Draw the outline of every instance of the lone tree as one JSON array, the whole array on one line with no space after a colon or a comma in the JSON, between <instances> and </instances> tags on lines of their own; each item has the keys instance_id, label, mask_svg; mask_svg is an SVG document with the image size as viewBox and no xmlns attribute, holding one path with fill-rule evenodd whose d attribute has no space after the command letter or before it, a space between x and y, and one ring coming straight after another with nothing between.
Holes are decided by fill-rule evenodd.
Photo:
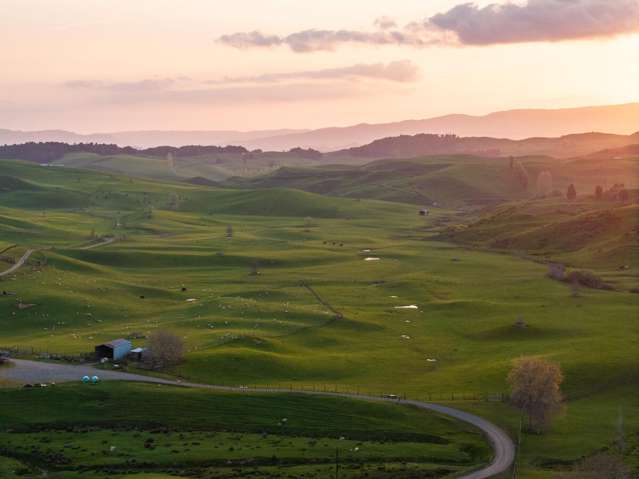
<instances>
[{"instance_id":1,"label":"lone tree","mask_svg":"<svg viewBox=\"0 0 639 479\"><path fill-rule=\"evenodd\" d=\"M148 343L148 349L144 356L145 362L154 369L162 369L177 364L183 360L184 354L184 344L182 339L175 334L168 331L160 330L150 335Z\"/></svg>"},{"instance_id":2,"label":"lone tree","mask_svg":"<svg viewBox=\"0 0 639 479\"><path fill-rule=\"evenodd\" d=\"M598 200L602 200L603 198L603 190L602 186L598 185L597 185L595 189L595 199Z\"/></svg>"},{"instance_id":3,"label":"lone tree","mask_svg":"<svg viewBox=\"0 0 639 479\"><path fill-rule=\"evenodd\" d=\"M233 229L232 225L228 224L226 230L226 237L228 238L232 238L233 236Z\"/></svg>"},{"instance_id":4,"label":"lone tree","mask_svg":"<svg viewBox=\"0 0 639 479\"><path fill-rule=\"evenodd\" d=\"M522 358L515 361L508 377L508 381L511 387L511 400L514 405L522 410L528 416L528 427L530 431L540 432L549 424L551 416L560 409L562 400L560 388L564 378L559 365L542 359L532 358Z\"/></svg>"},{"instance_id":5,"label":"lone tree","mask_svg":"<svg viewBox=\"0 0 639 479\"><path fill-rule=\"evenodd\" d=\"M577 193L574 185L572 184L570 184L567 190L566 196L568 200L575 200L577 196Z\"/></svg>"}]
</instances>

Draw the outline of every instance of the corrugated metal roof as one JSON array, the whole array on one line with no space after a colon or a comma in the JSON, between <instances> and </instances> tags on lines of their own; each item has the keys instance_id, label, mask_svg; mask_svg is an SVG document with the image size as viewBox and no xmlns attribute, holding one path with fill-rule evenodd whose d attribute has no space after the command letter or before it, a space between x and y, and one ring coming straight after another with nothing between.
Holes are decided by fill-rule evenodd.
<instances>
[{"instance_id":1,"label":"corrugated metal roof","mask_svg":"<svg viewBox=\"0 0 639 479\"><path fill-rule=\"evenodd\" d=\"M103 346L107 346L109 347L116 348L120 346L130 346L131 343L127 340L123 339L117 339L103 344Z\"/></svg>"}]
</instances>

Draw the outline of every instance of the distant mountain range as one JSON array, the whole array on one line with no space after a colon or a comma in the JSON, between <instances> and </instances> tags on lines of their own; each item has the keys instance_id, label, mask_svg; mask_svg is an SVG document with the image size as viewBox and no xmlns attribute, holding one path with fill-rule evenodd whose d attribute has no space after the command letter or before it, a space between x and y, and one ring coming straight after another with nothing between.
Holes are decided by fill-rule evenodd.
<instances>
[{"instance_id":1,"label":"distant mountain range","mask_svg":"<svg viewBox=\"0 0 639 479\"><path fill-rule=\"evenodd\" d=\"M555 137L586 132L601 132L627 135L639 130L639 103L619 105L551 110L515 110L493 113L485 116L451 115L422 120L411 120L394 123L380 124L364 124L341 128L328 128L267 138L251 142L250 148L282 150L295 146L323 151L330 151L365 145L378 139L402 135L414 135L423 133L438 134L451 134L467 137L481 137L485 136L498 138L519 139L535 137Z\"/></svg>"},{"instance_id":2,"label":"distant mountain range","mask_svg":"<svg viewBox=\"0 0 639 479\"><path fill-rule=\"evenodd\" d=\"M240 145L252 150L286 151L297 147L314 149L326 152L362 146L382 138L425 133L434 134L451 134L467 137L494 137L514 140L535 137L556 137L586 132L602 132L623 135L628 135L639 129L639 103L550 110L533 109L502 111L483 116L451 115L427 119L378 124L362 124L345 127L335 127L312 130L289 129L249 131L245 132L225 130L197 131L127 131L84 135L62 130L26 131L0 130L0 144L13 144L34 141L56 141L68 143L108 143L139 148L149 148L157 146L214 145Z\"/></svg>"}]
</instances>

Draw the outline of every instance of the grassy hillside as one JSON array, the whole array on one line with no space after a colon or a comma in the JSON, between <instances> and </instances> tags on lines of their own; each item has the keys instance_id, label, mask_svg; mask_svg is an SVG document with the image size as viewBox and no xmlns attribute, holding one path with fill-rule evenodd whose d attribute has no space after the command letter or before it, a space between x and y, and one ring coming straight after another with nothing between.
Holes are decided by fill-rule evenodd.
<instances>
[{"instance_id":1,"label":"grassy hillside","mask_svg":"<svg viewBox=\"0 0 639 479\"><path fill-rule=\"evenodd\" d=\"M92 208L114 210L122 215L126 223L125 211L147 215L155 209L170 211L213 214L217 213L270 216L317 217L364 217L376 215L376 211L408 210L406 206L372 201L364 205L354 200L343 201L289 189L272 189L251 191L216 188L180 183L163 183L115 175L96 174L86 170L66 168L46 167L18 161L0 160L2 174L0 178L2 206L44 211L60 209L86 213Z\"/></svg>"},{"instance_id":2,"label":"grassy hillside","mask_svg":"<svg viewBox=\"0 0 639 479\"><path fill-rule=\"evenodd\" d=\"M178 148L166 146L146 149L138 149L131 147L121 147L111 144L85 143L71 144L51 142L10 145L0 145L0 159L17 159L50 166L81 168L104 172L124 174L130 176L163 180L210 181L220 181L232 176L249 177L269 173L282 166L318 165L323 156L319 151L297 148L281 152L250 151L242 147L232 146L221 147L215 146L186 146ZM363 160L352 159L348 163L362 163Z\"/></svg>"},{"instance_id":3,"label":"grassy hillside","mask_svg":"<svg viewBox=\"0 0 639 479\"><path fill-rule=\"evenodd\" d=\"M533 197L538 194L537 182L540 173L549 172L552 177L552 188L564 192L570 183L576 184L580 192L592 192L597 184L628 183L628 187L639 187L637 171L637 156L631 154L631 147L625 154L611 155L613 150L593 156L561 160L545 156L520 156L513 159L494 156L433 156L424 158L381 160L366 164L367 158L339 158L340 165L326 164L327 158L316 157L307 150L295 150L284 153L256 152L228 152L221 148L219 152L191 156L203 147L190 147L196 151L173 149L181 154L173 157L171 152L164 154L162 148L129 153L100 154L74 151L55 158L48 163L57 169L78 168L131 177L180 182L201 186L225 184L230 187L255 188L285 187L332 196L376 199L421 205L436 204L447 207L469 206L474 207ZM45 200L65 207L78 201L76 197L61 194L52 197L49 191L26 195L37 204ZM524 154L523 150L515 152L516 156ZM567 146L575 143L566 138ZM102 145L108 152L110 145ZM412 153L406 152L405 157L410 157Z\"/></svg>"},{"instance_id":4,"label":"grassy hillside","mask_svg":"<svg viewBox=\"0 0 639 479\"><path fill-rule=\"evenodd\" d=\"M562 198L552 198L508 203L487 211L473 222L449 227L443 237L459 242L506 251L533 255L544 261L556 261L578 268L593 268L601 271L613 283L625 287L638 287L639 253L639 207L638 203L599 200L583 197L577 201L568 201Z\"/></svg>"},{"instance_id":5,"label":"grassy hillside","mask_svg":"<svg viewBox=\"0 0 639 479\"><path fill-rule=\"evenodd\" d=\"M413 160L390 160L378 161L361 166L351 167L340 165L312 168L282 168L269 175L248 180L236 180L235 184L253 187L264 187L279 186L296 188L317 193L337 196L363 198L374 198L423 205L428 205L434 202L453 206L469 203L492 203L523 195L518 186L509 177L506 170L506 160L492 160L467 157L433 157Z\"/></svg>"},{"instance_id":6,"label":"grassy hillside","mask_svg":"<svg viewBox=\"0 0 639 479\"><path fill-rule=\"evenodd\" d=\"M195 179L204 179L215 182L223 181L231 177L239 177L250 178L271 173L282 167L303 167L316 165L321 162L314 159L289 153L272 153L237 155L231 154L202 155L198 156L179 157L169 160L165 156L115 155L100 155L82 152L68 154L50 164L57 166L88 169L98 171L115 173L137 177L164 180L183 181ZM360 164L366 160L351 159L344 163L351 164Z\"/></svg>"},{"instance_id":7,"label":"grassy hillside","mask_svg":"<svg viewBox=\"0 0 639 479\"><path fill-rule=\"evenodd\" d=\"M10 259L16 259L27 246L55 247L39 251L25 267L1 284L8 295L0 297L0 337L3 343L65 354L89 351L97 343L118 337L146 336L161 327L182 335L189 350L185 362L168 373L197 381L233 384L287 384L349 388L376 393L405 393L414 398L441 400L507 391L506 375L514 358L532 354L560 362L565 374L566 409L551 431L541 438L525 434L521 477L550 478L557 469L613 443L620 406L629 436L639 429L639 404L631 392L639 386L639 331L635 322L639 296L625 291L585 290L575 298L568 285L547 279L545 266L523 258L471 249L435 240L436 225L459 212L434 208L427 219L419 216L414 205L330 197L289 190L228 190L173 183L162 183L79 170L1 162L2 175L33 185L42 196L28 194L20 187L0 193L0 244L19 243L21 249L9 250ZM481 410L511 430L518 422L519 412L500 402L459 402L458 407ZM302 286L305 280L344 317L338 320ZM118 241L91 249L82 249L94 244L95 237L114 236ZM80 198L72 207L62 201L52 208L49 198ZM520 315L530 327L522 330L513 326ZM469 169L483 167L479 159L467 159ZM488 173L472 184L477 188L492 178ZM430 168L437 161L430 158L420 163ZM389 170L379 170L379 176L392 177ZM227 226L234 228L232 238L227 238ZM395 309L410 304L419 309ZM637 275L633 268L623 275Z\"/></svg>"},{"instance_id":8,"label":"grassy hillside","mask_svg":"<svg viewBox=\"0 0 639 479\"><path fill-rule=\"evenodd\" d=\"M345 197L372 198L424 205L436 203L448 207L474 207L497 204L510 200L532 198L538 195L537 178L541 172L550 172L552 179L550 188L564 192L570 183L575 184L580 193L594 193L595 185L602 184L626 183L628 187L639 187L638 164L639 158L621 158L603 162L593 159L578 159L562 160L546 157L528 157L511 160L502 158L482 158L466 156L437 156L433 157L399 160L380 160L361 166L336 165L310 168L282 168L268 175L246 180L238 179L229 180L229 184L250 187L283 187L296 188L317 193Z\"/></svg>"}]
</instances>

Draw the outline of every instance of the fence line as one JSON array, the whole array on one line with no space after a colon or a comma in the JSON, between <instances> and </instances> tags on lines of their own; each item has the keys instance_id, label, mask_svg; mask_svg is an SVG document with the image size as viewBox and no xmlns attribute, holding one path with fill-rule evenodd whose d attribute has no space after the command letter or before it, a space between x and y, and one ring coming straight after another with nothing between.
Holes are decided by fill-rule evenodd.
<instances>
[{"instance_id":1,"label":"fence line","mask_svg":"<svg viewBox=\"0 0 639 479\"><path fill-rule=\"evenodd\" d=\"M5 351L9 352L11 356L20 358L21 357L36 357L48 359L55 359L70 362L82 362L89 361L94 358L94 353L86 353L74 354L53 352L47 349L41 349L33 347L19 346L0 346L0 351Z\"/></svg>"},{"instance_id":2,"label":"fence line","mask_svg":"<svg viewBox=\"0 0 639 479\"><path fill-rule=\"evenodd\" d=\"M219 384L222 386L235 387L240 389L269 391L278 390L294 392L343 393L355 396L370 396L401 400L412 399L429 402L508 402L510 398L508 394L503 392L476 392L462 391L448 392L436 391L418 394L412 398L400 391L393 391L389 388L383 390L347 385L324 384L320 383L306 384L296 384L288 382L284 383L246 384L242 385L234 384ZM66 362L95 362L93 353L78 354L74 355L57 353L32 347L16 346L0 346L0 351L6 351L15 357L35 357ZM118 361L125 364L127 361Z\"/></svg>"},{"instance_id":3,"label":"fence line","mask_svg":"<svg viewBox=\"0 0 639 479\"><path fill-rule=\"evenodd\" d=\"M502 392L433 392L418 394L414 396L409 396L405 393L390 393L386 391L375 390L368 388L363 388L347 385L307 384L277 383L268 383L264 384L248 384L239 386L240 389L246 389L249 393L257 390L272 391L277 390L295 392L341 393L356 396L384 397L390 399L395 399L399 402L409 399L418 400L424 402L508 402L510 398L509 394ZM225 384L224 386L234 387L234 385Z\"/></svg>"},{"instance_id":4,"label":"fence line","mask_svg":"<svg viewBox=\"0 0 639 479\"><path fill-rule=\"evenodd\" d=\"M343 319L343 314L335 309L332 305L325 300L305 281L303 281L299 284L306 289L316 298L317 301L334 314L337 319Z\"/></svg>"}]
</instances>

